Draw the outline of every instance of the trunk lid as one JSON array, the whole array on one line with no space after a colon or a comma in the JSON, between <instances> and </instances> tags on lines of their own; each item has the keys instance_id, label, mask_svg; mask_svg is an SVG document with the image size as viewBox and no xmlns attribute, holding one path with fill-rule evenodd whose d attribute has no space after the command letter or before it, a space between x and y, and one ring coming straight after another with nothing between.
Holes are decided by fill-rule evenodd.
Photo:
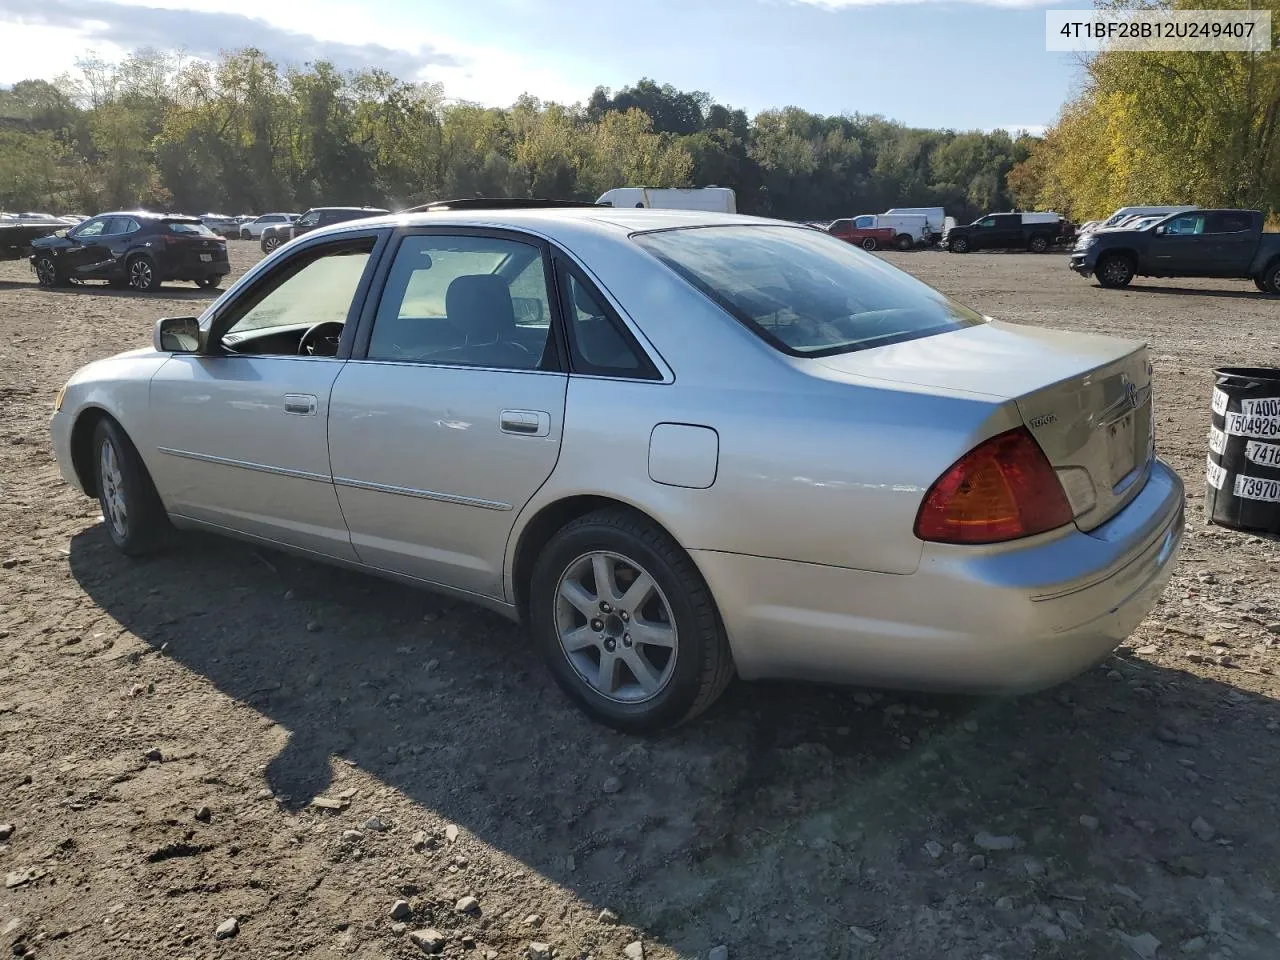
<instances>
[{"instance_id":1,"label":"trunk lid","mask_svg":"<svg viewBox=\"0 0 1280 960\"><path fill-rule=\"evenodd\" d=\"M1143 487L1154 455L1151 374L1146 345L1140 341L1043 329L995 321L943 334L818 360L822 365L848 377L899 384L944 393L1011 401L1058 473L1072 505L1078 527L1087 531L1106 521L1132 499Z\"/></svg>"}]
</instances>

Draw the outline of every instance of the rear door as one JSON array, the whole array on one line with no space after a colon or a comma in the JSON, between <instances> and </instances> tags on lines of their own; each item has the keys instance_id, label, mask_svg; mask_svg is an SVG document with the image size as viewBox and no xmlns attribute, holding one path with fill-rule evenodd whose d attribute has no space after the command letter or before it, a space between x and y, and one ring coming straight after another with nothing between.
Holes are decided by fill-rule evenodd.
<instances>
[{"instance_id":1,"label":"rear door","mask_svg":"<svg viewBox=\"0 0 1280 960\"><path fill-rule=\"evenodd\" d=\"M1258 245L1259 232L1255 224L1255 216L1247 211L1219 211L1208 214L1206 233L1212 240L1210 268L1214 274L1227 277L1245 276L1250 266Z\"/></svg>"},{"instance_id":2,"label":"rear door","mask_svg":"<svg viewBox=\"0 0 1280 960\"><path fill-rule=\"evenodd\" d=\"M506 545L515 517L552 472L559 455L567 384L557 327L548 251L540 241L516 232L455 228L406 230L386 272L380 299L366 308L355 352L334 383L329 414L329 451L339 500L359 559L372 566L490 597L503 597L502 574Z\"/></svg>"}]
</instances>

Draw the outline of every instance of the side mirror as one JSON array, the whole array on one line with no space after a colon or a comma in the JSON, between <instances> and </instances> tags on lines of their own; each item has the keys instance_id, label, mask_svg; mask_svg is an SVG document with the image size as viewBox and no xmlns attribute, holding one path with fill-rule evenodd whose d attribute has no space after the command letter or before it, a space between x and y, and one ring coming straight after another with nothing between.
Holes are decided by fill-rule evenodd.
<instances>
[{"instance_id":1,"label":"side mirror","mask_svg":"<svg viewBox=\"0 0 1280 960\"><path fill-rule=\"evenodd\" d=\"M541 325L544 319L543 302L538 298L514 297L513 306L517 324L524 325Z\"/></svg>"},{"instance_id":2,"label":"side mirror","mask_svg":"<svg viewBox=\"0 0 1280 960\"><path fill-rule=\"evenodd\" d=\"M1155 233L1158 235L1165 235L1167 232L1167 225L1161 225L1155 228Z\"/></svg>"},{"instance_id":3,"label":"side mirror","mask_svg":"<svg viewBox=\"0 0 1280 960\"><path fill-rule=\"evenodd\" d=\"M196 353L200 351L201 341L198 317L170 317L160 319L156 322L153 334L153 347L160 352L183 353Z\"/></svg>"}]
</instances>

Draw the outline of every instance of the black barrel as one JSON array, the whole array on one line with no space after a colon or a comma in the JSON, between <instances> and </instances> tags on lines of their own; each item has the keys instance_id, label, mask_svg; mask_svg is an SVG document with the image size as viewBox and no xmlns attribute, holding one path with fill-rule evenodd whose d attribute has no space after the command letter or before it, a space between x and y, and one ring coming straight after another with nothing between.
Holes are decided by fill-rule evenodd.
<instances>
[{"instance_id":1,"label":"black barrel","mask_svg":"<svg viewBox=\"0 0 1280 960\"><path fill-rule=\"evenodd\" d=\"M1217 380L1212 399L1213 412L1206 477L1206 515L1211 522L1237 529L1280 533L1280 368L1222 368L1215 371Z\"/></svg>"}]
</instances>

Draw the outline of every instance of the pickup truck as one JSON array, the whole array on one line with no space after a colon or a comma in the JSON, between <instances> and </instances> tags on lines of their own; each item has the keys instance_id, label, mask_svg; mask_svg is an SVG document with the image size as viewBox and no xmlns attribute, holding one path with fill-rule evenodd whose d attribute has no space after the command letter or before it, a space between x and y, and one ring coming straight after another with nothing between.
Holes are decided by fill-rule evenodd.
<instances>
[{"instance_id":1,"label":"pickup truck","mask_svg":"<svg viewBox=\"0 0 1280 960\"><path fill-rule=\"evenodd\" d=\"M879 248L886 248L894 245L897 233L893 227L859 227L855 225L855 218L844 218L832 222L827 228L827 232L837 238L859 246L868 251L873 251Z\"/></svg>"},{"instance_id":2,"label":"pickup truck","mask_svg":"<svg viewBox=\"0 0 1280 960\"><path fill-rule=\"evenodd\" d=\"M1056 214L993 213L983 217L971 224L950 228L944 240L951 253L962 254L981 249L1023 249L1038 253L1046 252L1060 239L1063 229L1063 221Z\"/></svg>"},{"instance_id":3,"label":"pickup truck","mask_svg":"<svg viewBox=\"0 0 1280 960\"><path fill-rule=\"evenodd\" d=\"M1206 277L1252 279L1260 291L1280 295L1280 234L1263 233L1263 214L1255 210L1226 209L1222 210L1197 210L1171 215L1141 229L1096 230L1081 238L1071 254L1070 269L1085 276L1093 275L1102 287L1118 288L1127 286L1135 276L1164 277Z\"/></svg>"}]
</instances>

